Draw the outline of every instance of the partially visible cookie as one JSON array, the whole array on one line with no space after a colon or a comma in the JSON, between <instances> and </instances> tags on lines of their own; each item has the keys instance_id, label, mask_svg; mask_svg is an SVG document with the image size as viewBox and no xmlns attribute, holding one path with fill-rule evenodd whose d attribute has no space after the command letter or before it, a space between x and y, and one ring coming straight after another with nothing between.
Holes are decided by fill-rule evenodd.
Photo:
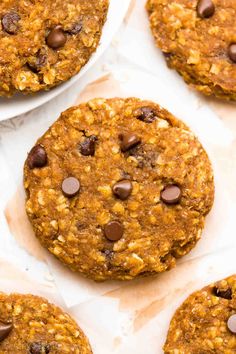
<instances>
[{"instance_id":1,"label":"partially visible cookie","mask_svg":"<svg viewBox=\"0 0 236 354\"><path fill-rule=\"evenodd\" d=\"M125 280L160 273L174 266L176 259L186 254L194 247L201 236L205 218L212 206L214 195L213 173L207 154L198 140L186 125L155 103L134 98L122 99L96 99L67 110L37 142L29 154L24 167L24 185L27 193L26 210L37 237L48 250L73 270L95 280L118 279Z\"/></svg>"},{"instance_id":2,"label":"partially visible cookie","mask_svg":"<svg viewBox=\"0 0 236 354\"><path fill-rule=\"evenodd\" d=\"M152 31L157 45L163 52L169 66L177 70L183 77L186 82L198 90L207 95L214 95L219 98L234 100L236 99L236 38L235 33L236 27L235 22L236 2L231 0L148 0L147 5Z\"/></svg>"},{"instance_id":3,"label":"partially visible cookie","mask_svg":"<svg viewBox=\"0 0 236 354\"><path fill-rule=\"evenodd\" d=\"M82 331L71 317L56 306L49 303L46 299L31 295L14 294L8 295L0 293L0 353L5 354L9 353L20 354L64 354L68 353L81 354L92 354L89 343Z\"/></svg>"},{"instance_id":4,"label":"partially visible cookie","mask_svg":"<svg viewBox=\"0 0 236 354\"><path fill-rule=\"evenodd\" d=\"M190 295L187 299L176 312L171 322L166 342L164 348L165 354L214 354L236 354L236 275L232 275L231 277L212 284Z\"/></svg>"},{"instance_id":5,"label":"partially visible cookie","mask_svg":"<svg viewBox=\"0 0 236 354\"><path fill-rule=\"evenodd\" d=\"M109 4L109 0L66 0L62 1L58 0L41 0L37 1L25 0L0 0L0 96L11 96L16 92L20 92L26 94L49 89L61 83L66 81L79 72L89 59L98 46L102 30L106 17Z\"/></svg>"}]
</instances>

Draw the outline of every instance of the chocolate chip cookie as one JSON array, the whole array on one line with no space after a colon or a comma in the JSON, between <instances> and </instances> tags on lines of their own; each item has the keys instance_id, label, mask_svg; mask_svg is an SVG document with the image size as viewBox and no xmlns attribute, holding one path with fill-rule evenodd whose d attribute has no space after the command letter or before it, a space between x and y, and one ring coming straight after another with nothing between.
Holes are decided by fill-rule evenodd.
<instances>
[{"instance_id":1,"label":"chocolate chip cookie","mask_svg":"<svg viewBox=\"0 0 236 354\"><path fill-rule=\"evenodd\" d=\"M186 354L234 354L236 351L236 275L233 276L208 286L192 294L187 299L176 312L171 322L166 343L164 349L164 354L173 354L177 353Z\"/></svg>"},{"instance_id":2,"label":"chocolate chip cookie","mask_svg":"<svg viewBox=\"0 0 236 354\"><path fill-rule=\"evenodd\" d=\"M236 49L235 22L236 2L233 0L165 0L147 0L147 9L150 17L151 27L157 45L163 52L170 68L176 69L183 77L186 82L198 90L207 95L214 95L219 98L231 100L236 100Z\"/></svg>"},{"instance_id":3,"label":"chocolate chip cookie","mask_svg":"<svg viewBox=\"0 0 236 354\"><path fill-rule=\"evenodd\" d=\"M118 279L125 280L140 276L153 275L169 269L175 265L175 260L189 252L200 238L205 218L212 206L214 193L213 173L207 154L195 136L184 124L158 105L154 103L133 98L123 99L95 99L67 110L37 142L28 155L24 169L24 184L27 195L26 210L38 238L49 251L73 270L95 280Z\"/></svg>"},{"instance_id":4,"label":"chocolate chip cookie","mask_svg":"<svg viewBox=\"0 0 236 354\"><path fill-rule=\"evenodd\" d=\"M0 3L0 96L11 96L16 92L20 92L26 94L49 89L61 83L66 81L79 72L82 67L86 64L92 54L96 49L99 43L103 26L105 21L109 4L109 0L67 0L63 1L55 0L41 0L37 1L27 0L2 0Z\"/></svg>"},{"instance_id":5,"label":"chocolate chip cookie","mask_svg":"<svg viewBox=\"0 0 236 354\"><path fill-rule=\"evenodd\" d=\"M70 316L54 305L50 304L47 300L36 296L30 295L14 294L8 295L1 293L0 296L0 353L5 354L9 353L20 354L56 354L61 353L92 354L91 348L87 339L81 330Z\"/></svg>"}]
</instances>

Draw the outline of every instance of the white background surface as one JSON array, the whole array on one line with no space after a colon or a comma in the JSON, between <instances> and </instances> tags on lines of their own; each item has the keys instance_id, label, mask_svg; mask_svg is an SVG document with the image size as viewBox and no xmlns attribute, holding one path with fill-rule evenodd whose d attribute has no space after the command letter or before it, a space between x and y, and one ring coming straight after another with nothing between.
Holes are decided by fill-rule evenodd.
<instances>
[{"instance_id":1,"label":"white background surface","mask_svg":"<svg viewBox=\"0 0 236 354\"><path fill-rule=\"evenodd\" d=\"M27 114L0 124L0 164L1 168L0 185L0 221L1 245L0 258L6 259L25 276L30 276L52 300L59 298L59 303L73 313L90 338L95 354L133 354L159 354L164 341L169 321L175 309L188 294L211 281L215 280L235 272L234 259L235 209L235 167L234 163L236 126L232 113L233 105L211 102L189 90L178 75L167 68L160 52L155 48L148 27L146 16L143 10L144 0L137 0L131 16L113 41L111 46L90 71L83 78L53 100ZM10 233L3 211L7 202L21 182L22 178L22 167L27 153L37 139L60 114L64 110L74 103L80 92L86 84L111 71L127 94L137 95L157 100L172 112L187 122L199 137L213 160L217 178L217 221L213 220L212 226L208 221L205 232L211 234L207 228L217 226L222 236L211 241L210 248L203 243L201 254L206 254L203 258L192 261L189 256L174 270L162 275L157 279L148 279L141 282L123 285L121 289L114 290L106 296L94 297L87 293L87 301L81 304L81 299L75 299L75 288L66 287L62 279L58 279L61 274L51 266L56 278L56 290L48 268L44 263L37 261L18 245ZM17 290L28 291L26 283L18 284L19 274L11 277L12 282L0 281L0 286L9 291L14 289L12 283L17 284ZM221 120L209 107L220 113ZM34 293L35 284L31 288ZM66 272L62 278L66 279ZM215 253L210 256L206 253ZM81 305L74 306L77 302Z\"/></svg>"}]
</instances>

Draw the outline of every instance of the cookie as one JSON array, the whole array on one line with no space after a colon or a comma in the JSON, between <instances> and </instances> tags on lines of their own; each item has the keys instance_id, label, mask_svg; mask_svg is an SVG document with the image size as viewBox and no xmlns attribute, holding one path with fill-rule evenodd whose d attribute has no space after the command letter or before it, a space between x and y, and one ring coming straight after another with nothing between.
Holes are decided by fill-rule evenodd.
<instances>
[{"instance_id":1,"label":"cookie","mask_svg":"<svg viewBox=\"0 0 236 354\"><path fill-rule=\"evenodd\" d=\"M207 154L195 136L185 125L155 103L134 98L95 99L65 111L30 151L24 167L24 185L27 193L26 210L37 237L48 250L73 270L95 280L118 279L124 280L147 275L153 275L169 269L175 265L175 260L189 252L200 238L205 218L212 206L214 193L213 173Z\"/></svg>"},{"instance_id":2,"label":"cookie","mask_svg":"<svg viewBox=\"0 0 236 354\"><path fill-rule=\"evenodd\" d=\"M233 0L165 0L148 0L147 5L152 31L157 45L163 52L170 68L176 69L183 77L186 82L204 94L209 95L213 95L221 99L236 100L236 49L235 20L236 2Z\"/></svg>"},{"instance_id":3,"label":"cookie","mask_svg":"<svg viewBox=\"0 0 236 354\"><path fill-rule=\"evenodd\" d=\"M63 1L55 0L41 0L37 1L25 0L2 0L0 3L0 96L11 96L16 92L20 92L26 94L49 89L61 83L66 81L79 72L89 59L98 46L102 30L106 17L109 4L109 0L67 0Z\"/></svg>"},{"instance_id":4,"label":"cookie","mask_svg":"<svg viewBox=\"0 0 236 354\"><path fill-rule=\"evenodd\" d=\"M187 299L176 312L171 322L166 343L164 349L164 354L174 354L178 353L185 354L234 354L236 351L236 274L228 278L210 285L190 295Z\"/></svg>"},{"instance_id":5,"label":"cookie","mask_svg":"<svg viewBox=\"0 0 236 354\"><path fill-rule=\"evenodd\" d=\"M17 354L56 354L61 353L92 354L89 343L82 331L71 317L56 306L50 303L45 299L31 295L15 294L7 295L0 292L0 354L12 353Z\"/></svg>"}]
</instances>

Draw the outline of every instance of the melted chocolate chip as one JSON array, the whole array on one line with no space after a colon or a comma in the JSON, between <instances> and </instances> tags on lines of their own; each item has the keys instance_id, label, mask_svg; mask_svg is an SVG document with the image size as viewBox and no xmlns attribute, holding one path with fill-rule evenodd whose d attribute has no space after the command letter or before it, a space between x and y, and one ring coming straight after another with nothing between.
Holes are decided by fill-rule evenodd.
<instances>
[{"instance_id":1,"label":"melted chocolate chip","mask_svg":"<svg viewBox=\"0 0 236 354\"><path fill-rule=\"evenodd\" d=\"M80 151L82 155L87 156L94 156L95 152L95 147L97 139L98 138L94 135L92 135L84 140L80 145Z\"/></svg>"},{"instance_id":2,"label":"melted chocolate chip","mask_svg":"<svg viewBox=\"0 0 236 354\"><path fill-rule=\"evenodd\" d=\"M151 123L156 120L157 116L153 108L146 106L148 107L142 107L137 110L134 113L135 117L140 120L146 123Z\"/></svg>"},{"instance_id":3,"label":"melted chocolate chip","mask_svg":"<svg viewBox=\"0 0 236 354\"><path fill-rule=\"evenodd\" d=\"M114 185L112 191L113 189L113 194L118 198L122 200L125 200L131 195L132 191L132 184L130 180L122 180L120 181L119 181Z\"/></svg>"},{"instance_id":4,"label":"melted chocolate chip","mask_svg":"<svg viewBox=\"0 0 236 354\"><path fill-rule=\"evenodd\" d=\"M212 0L200 0L198 1L197 10L198 16L201 18L207 18L212 17L215 11L215 6Z\"/></svg>"},{"instance_id":5,"label":"melted chocolate chip","mask_svg":"<svg viewBox=\"0 0 236 354\"><path fill-rule=\"evenodd\" d=\"M9 335L13 328L13 327L12 323L6 323L0 322L0 342L1 342Z\"/></svg>"},{"instance_id":6,"label":"melted chocolate chip","mask_svg":"<svg viewBox=\"0 0 236 354\"><path fill-rule=\"evenodd\" d=\"M31 354L48 354L50 351L50 346L47 344L43 344L39 342L35 342L30 345L29 352Z\"/></svg>"},{"instance_id":7,"label":"melted chocolate chip","mask_svg":"<svg viewBox=\"0 0 236 354\"><path fill-rule=\"evenodd\" d=\"M72 26L70 30L66 31L69 33L75 35L79 34L81 32L82 28L83 27L81 22L77 22L79 23L76 23Z\"/></svg>"},{"instance_id":8,"label":"melted chocolate chip","mask_svg":"<svg viewBox=\"0 0 236 354\"><path fill-rule=\"evenodd\" d=\"M80 183L78 179L74 177L69 177L65 179L64 180L62 184L62 191L65 196L69 198L71 198L75 196L79 192L80 188Z\"/></svg>"},{"instance_id":9,"label":"melted chocolate chip","mask_svg":"<svg viewBox=\"0 0 236 354\"><path fill-rule=\"evenodd\" d=\"M57 26L51 30L46 39L46 42L49 47L53 49L57 49L64 46L67 40L66 34L65 33L60 25Z\"/></svg>"},{"instance_id":10,"label":"melted chocolate chip","mask_svg":"<svg viewBox=\"0 0 236 354\"><path fill-rule=\"evenodd\" d=\"M45 54L39 54L36 59L36 67L39 68L40 68L46 65L47 61L47 55Z\"/></svg>"},{"instance_id":11,"label":"melted chocolate chip","mask_svg":"<svg viewBox=\"0 0 236 354\"><path fill-rule=\"evenodd\" d=\"M234 43L230 45L228 49L228 55L232 62L236 63L236 43Z\"/></svg>"},{"instance_id":12,"label":"melted chocolate chip","mask_svg":"<svg viewBox=\"0 0 236 354\"><path fill-rule=\"evenodd\" d=\"M161 200L166 204L171 205L176 204L180 201L182 193L181 192L180 188L176 185L167 185L163 190L161 193Z\"/></svg>"},{"instance_id":13,"label":"melted chocolate chip","mask_svg":"<svg viewBox=\"0 0 236 354\"><path fill-rule=\"evenodd\" d=\"M215 296L229 300L233 299L232 298L232 290L233 289L229 288L225 290L223 290L219 288L216 285L213 289L213 293Z\"/></svg>"},{"instance_id":14,"label":"melted chocolate chip","mask_svg":"<svg viewBox=\"0 0 236 354\"><path fill-rule=\"evenodd\" d=\"M230 316L227 322L227 326L231 333L236 334L236 314L235 314L231 316Z\"/></svg>"},{"instance_id":15,"label":"melted chocolate chip","mask_svg":"<svg viewBox=\"0 0 236 354\"><path fill-rule=\"evenodd\" d=\"M146 145L139 145L129 150L128 153L131 156L135 157L138 163L137 167L140 168L149 168L151 169L155 167L156 166L156 162L159 155L159 153L158 152L153 150L152 147L150 150L150 146Z\"/></svg>"},{"instance_id":16,"label":"melted chocolate chip","mask_svg":"<svg viewBox=\"0 0 236 354\"><path fill-rule=\"evenodd\" d=\"M43 67L47 64L47 56L46 54L38 53L37 57L32 60L33 61L28 62L28 66L33 72L38 73L41 69Z\"/></svg>"},{"instance_id":17,"label":"melted chocolate chip","mask_svg":"<svg viewBox=\"0 0 236 354\"><path fill-rule=\"evenodd\" d=\"M27 161L28 167L31 169L35 168L39 168L44 167L47 163L47 154L43 146L39 145L35 145L31 150L28 156Z\"/></svg>"},{"instance_id":18,"label":"melted chocolate chip","mask_svg":"<svg viewBox=\"0 0 236 354\"><path fill-rule=\"evenodd\" d=\"M11 35L17 34L17 33L19 29L19 25L20 17L17 12L12 11L5 14L2 18L2 24L3 30L9 34L13 34Z\"/></svg>"},{"instance_id":19,"label":"melted chocolate chip","mask_svg":"<svg viewBox=\"0 0 236 354\"><path fill-rule=\"evenodd\" d=\"M122 237L124 232L124 228L122 224L118 221L112 221L105 225L104 229L104 233L106 237L109 241L115 241L113 242L120 240Z\"/></svg>"},{"instance_id":20,"label":"melted chocolate chip","mask_svg":"<svg viewBox=\"0 0 236 354\"><path fill-rule=\"evenodd\" d=\"M124 152L125 152L133 148L142 142L141 141L141 140L136 134L132 133L122 133L124 134L120 134L119 137L121 141L121 151Z\"/></svg>"}]
</instances>

